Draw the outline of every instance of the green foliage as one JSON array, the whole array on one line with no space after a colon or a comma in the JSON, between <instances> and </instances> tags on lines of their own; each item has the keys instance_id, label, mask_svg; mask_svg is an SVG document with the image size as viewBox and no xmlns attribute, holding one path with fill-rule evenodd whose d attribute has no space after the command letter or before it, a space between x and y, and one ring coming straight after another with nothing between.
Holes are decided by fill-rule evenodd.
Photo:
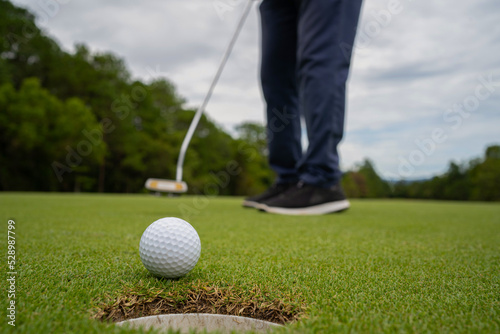
<instances>
[{"instance_id":1,"label":"green foliage","mask_svg":"<svg viewBox=\"0 0 500 334\"><path fill-rule=\"evenodd\" d=\"M19 88L25 79L31 77L37 77L45 88L50 81L52 70L58 69L61 58L64 54L56 43L51 39L44 35L42 31L36 26L34 16L25 9L16 7L8 1L0 1L0 56L7 68L9 78L15 88ZM66 68L60 68L59 71L64 71Z\"/></svg>"},{"instance_id":2,"label":"green foliage","mask_svg":"<svg viewBox=\"0 0 500 334\"><path fill-rule=\"evenodd\" d=\"M255 148L261 156L267 156L268 154L267 141L266 128L259 123L251 122L247 122L237 125L235 129L238 135L238 138L242 140L249 145Z\"/></svg>"},{"instance_id":3,"label":"green foliage","mask_svg":"<svg viewBox=\"0 0 500 334\"><path fill-rule=\"evenodd\" d=\"M386 197L455 200L500 201L500 145L492 145L487 148L482 159L474 159L465 164L460 165L454 162L450 163L448 170L444 175L436 176L429 180L423 181L408 181L402 180L393 184L392 189L387 181L382 180L377 174L372 162L366 160L351 171L345 173L342 180L342 184L348 197L353 198L380 198Z\"/></svg>"},{"instance_id":4,"label":"green foliage","mask_svg":"<svg viewBox=\"0 0 500 334\"><path fill-rule=\"evenodd\" d=\"M64 52L36 26L33 15L24 9L18 8L6 1L0 1L0 78L2 106L1 114L2 144L2 173L0 189L23 190L43 190L134 192L143 190L144 180L149 177L172 179L175 175L175 168L180 146L195 112L183 108L185 100L178 95L173 84L165 79L157 79L149 83L132 80L123 60L111 53L92 53L84 44L76 45L74 54ZM264 174L270 174L263 155L244 160L239 147L241 142L234 139L204 115L199 125L186 156L184 178L193 193L204 193L208 190L227 195L261 190L272 182ZM93 141L92 153L84 157L71 153L69 160L73 160L75 166L69 166L67 159L68 149L75 150L82 140ZM245 133L264 130L255 125ZM251 142L245 149L253 149L257 143ZM55 161L57 165L51 168L57 172L50 173L50 165ZM257 150L262 154L262 142ZM249 186L247 180L256 180ZM81 138L84 133L91 134L86 137Z\"/></svg>"},{"instance_id":5,"label":"green foliage","mask_svg":"<svg viewBox=\"0 0 500 334\"><path fill-rule=\"evenodd\" d=\"M69 187L70 183L58 179L58 173L68 173L73 186L77 177L83 175L95 165L103 161L106 146L101 142L94 144L89 142L84 133L85 129L91 131L95 130L100 131L100 126L91 112L79 99L75 98L62 101L41 87L38 80L33 78L24 80L18 92L9 84L0 85L0 163L2 170L0 178L0 187L4 190L37 190L41 189L54 190Z\"/></svg>"},{"instance_id":6,"label":"green foliage","mask_svg":"<svg viewBox=\"0 0 500 334\"><path fill-rule=\"evenodd\" d=\"M400 182L395 186L394 197L432 199L457 200L500 201L500 146L496 145L492 145L487 148L483 159L475 159L466 164L461 165L451 162L447 173L441 176L436 176L430 180L418 182Z\"/></svg>"},{"instance_id":7,"label":"green foliage","mask_svg":"<svg viewBox=\"0 0 500 334\"><path fill-rule=\"evenodd\" d=\"M487 148L483 162L473 166L468 173L471 181L472 187L469 198L473 200L500 201L500 145L495 145Z\"/></svg>"},{"instance_id":8,"label":"green foliage","mask_svg":"<svg viewBox=\"0 0 500 334\"><path fill-rule=\"evenodd\" d=\"M342 184L347 196L351 198L382 198L389 197L391 191L388 183L380 178L376 172L373 163L366 158L363 163L358 166L355 170L346 172L343 177Z\"/></svg>"},{"instance_id":9,"label":"green foliage","mask_svg":"<svg viewBox=\"0 0 500 334\"><path fill-rule=\"evenodd\" d=\"M240 195L257 194L262 192L274 182L275 178L275 173L269 167L267 158L268 154L267 148L266 133L265 127L257 123L251 122L245 122L236 127L236 131L239 139L234 142L235 155L234 160L241 169L241 172L235 180L236 185L234 195Z\"/></svg>"}]
</instances>

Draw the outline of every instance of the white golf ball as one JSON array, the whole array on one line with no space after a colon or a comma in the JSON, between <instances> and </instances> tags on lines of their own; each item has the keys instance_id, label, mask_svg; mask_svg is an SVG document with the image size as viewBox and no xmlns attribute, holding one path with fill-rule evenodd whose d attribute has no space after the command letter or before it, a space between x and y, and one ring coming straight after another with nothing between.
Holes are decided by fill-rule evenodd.
<instances>
[{"instance_id":1,"label":"white golf ball","mask_svg":"<svg viewBox=\"0 0 500 334\"><path fill-rule=\"evenodd\" d=\"M195 229L187 222L181 219L172 217L160 219L152 223L144 232L141 238L139 247L140 257L143 264L153 275L168 278L177 278L185 275L192 270L197 263L201 252L201 243L198 235Z\"/></svg>"}]
</instances>

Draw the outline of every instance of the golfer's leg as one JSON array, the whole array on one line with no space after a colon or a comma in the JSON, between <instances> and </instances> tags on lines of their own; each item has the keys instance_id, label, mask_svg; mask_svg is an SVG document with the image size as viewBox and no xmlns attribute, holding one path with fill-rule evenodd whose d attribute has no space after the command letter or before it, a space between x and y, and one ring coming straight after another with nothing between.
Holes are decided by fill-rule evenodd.
<instances>
[{"instance_id":1,"label":"golfer's leg","mask_svg":"<svg viewBox=\"0 0 500 334\"><path fill-rule=\"evenodd\" d=\"M349 71L351 55L350 51L353 44L362 0L301 0L300 7L298 34L298 67L300 104L306 121L309 143L308 150L299 164L300 178L307 183L323 187L328 187L338 183L341 177L337 147L343 136L345 104L345 86Z\"/></svg>"},{"instance_id":2,"label":"golfer's leg","mask_svg":"<svg viewBox=\"0 0 500 334\"><path fill-rule=\"evenodd\" d=\"M266 102L268 142L270 167L278 174L278 183L295 182L299 179L296 166L302 155L300 139L301 133L296 80L296 68L297 10L293 1L287 0L264 0L260 6L262 30L262 49L261 78L263 94Z\"/></svg>"}]
</instances>

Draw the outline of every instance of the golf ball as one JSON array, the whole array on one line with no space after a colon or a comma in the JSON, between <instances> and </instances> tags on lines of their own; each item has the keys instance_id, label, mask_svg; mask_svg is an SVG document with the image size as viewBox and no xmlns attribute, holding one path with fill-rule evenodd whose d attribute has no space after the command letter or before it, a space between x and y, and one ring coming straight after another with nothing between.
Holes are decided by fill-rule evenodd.
<instances>
[{"instance_id":1,"label":"golf ball","mask_svg":"<svg viewBox=\"0 0 500 334\"><path fill-rule=\"evenodd\" d=\"M139 247L140 257L143 264L153 275L168 278L177 278L185 275L192 270L197 263L201 252L201 243L198 235L195 229L187 222L181 219L172 217L160 219L152 223L144 232L141 238Z\"/></svg>"}]
</instances>

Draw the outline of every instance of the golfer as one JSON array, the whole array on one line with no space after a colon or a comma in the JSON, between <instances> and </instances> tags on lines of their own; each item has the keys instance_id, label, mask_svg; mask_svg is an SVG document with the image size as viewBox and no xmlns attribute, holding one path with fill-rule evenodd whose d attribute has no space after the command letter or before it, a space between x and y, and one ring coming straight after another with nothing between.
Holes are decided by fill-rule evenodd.
<instances>
[{"instance_id":1,"label":"golfer","mask_svg":"<svg viewBox=\"0 0 500 334\"><path fill-rule=\"evenodd\" d=\"M261 83L266 104L269 163L278 176L275 184L262 194L248 198L243 202L244 206L258 208L268 212L293 215L306 214L323 214L345 210L350 206L340 185L341 175L339 164L338 145L343 136L346 92L346 81L348 77L354 40L361 7L361 0L263 0L260 6L262 33ZM301 146L301 114L305 121L309 145L304 152Z\"/></svg>"}]
</instances>

